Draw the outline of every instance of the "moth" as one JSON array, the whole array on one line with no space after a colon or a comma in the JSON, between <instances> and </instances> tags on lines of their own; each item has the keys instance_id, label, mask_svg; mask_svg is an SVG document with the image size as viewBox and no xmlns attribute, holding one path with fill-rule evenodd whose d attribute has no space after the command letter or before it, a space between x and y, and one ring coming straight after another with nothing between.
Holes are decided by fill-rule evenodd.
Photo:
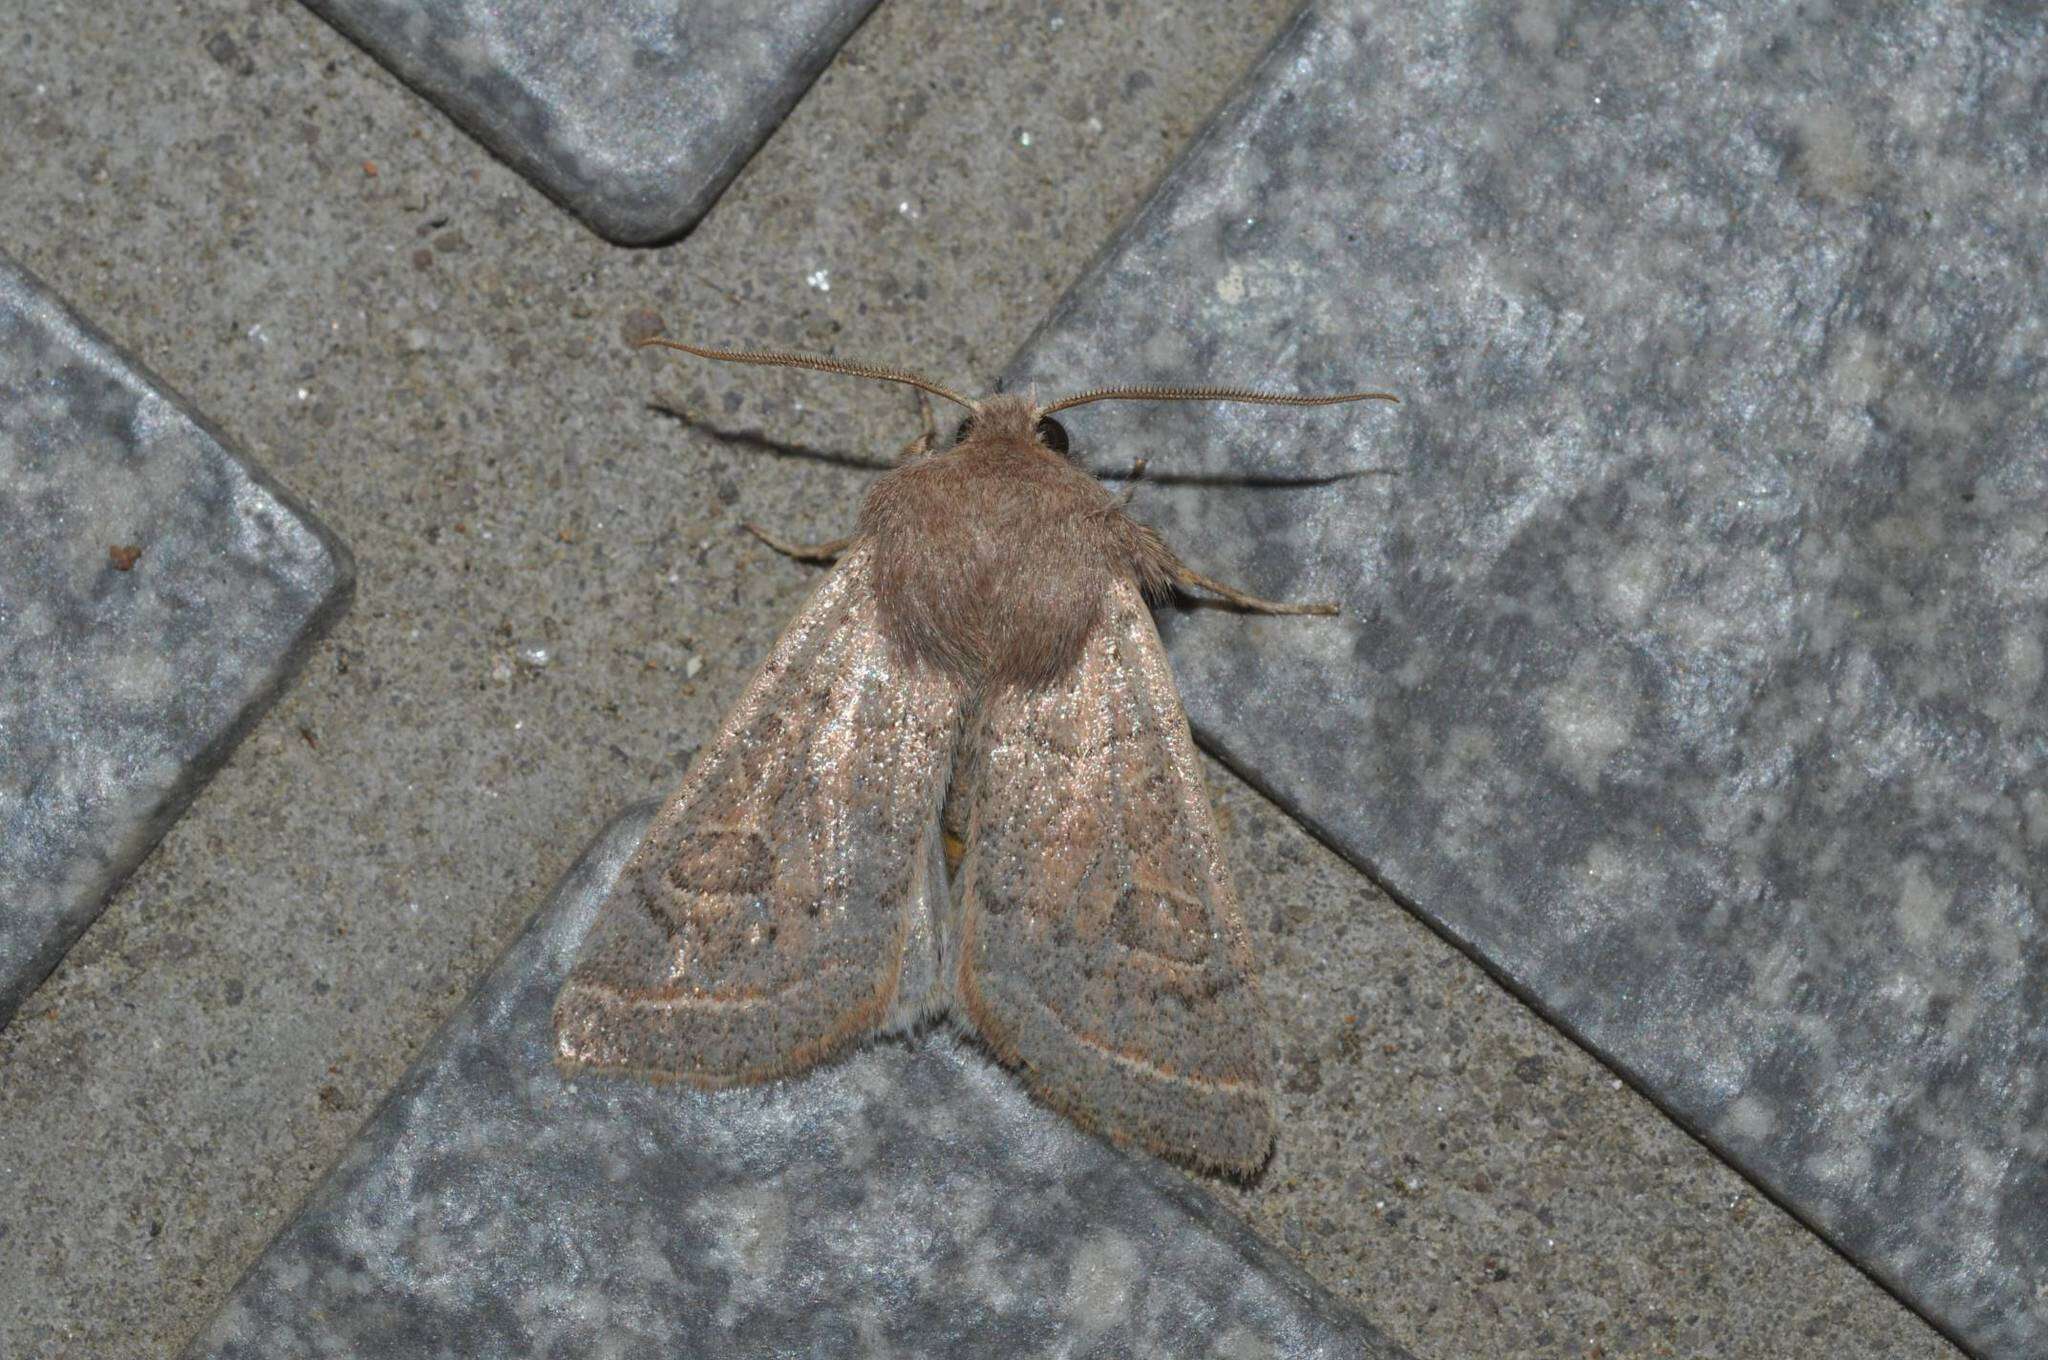
<instances>
[{"instance_id":1,"label":"moth","mask_svg":"<svg viewBox=\"0 0 2048 1360\"><path fill-rule=\"evenodd\" d=\"M1229 880L1193 742L1147 601L1182 590L1207 592L1247 611L1330 615L1336 606L1264 601L1196 573L1074 458L1057 413L1104 400L1203 400L1315 405L1393 397L1371 392L1308 396L1214 387L1093 389L1042 405L1014 393L973 400L903 370L793 353L711 349L658 338L645 341L711 360L795 367L906 384L967 409L951 447L937 448L926 396L923 432L867 493L852 537L805 547L748 526L772 546L800 559L835 563L665 805L603 904L554 1011L560 1065L719 1088L786 1077L829 1059L877 1031L908 1031L941 1014L972 1030L1041 1100L1083 1126L1211 1171L1249 1177L1266 1161L1274 1133L1264 1019L1247 925ZM948 888L946 828L965 846Z\"/></svg>"}]
</instances>

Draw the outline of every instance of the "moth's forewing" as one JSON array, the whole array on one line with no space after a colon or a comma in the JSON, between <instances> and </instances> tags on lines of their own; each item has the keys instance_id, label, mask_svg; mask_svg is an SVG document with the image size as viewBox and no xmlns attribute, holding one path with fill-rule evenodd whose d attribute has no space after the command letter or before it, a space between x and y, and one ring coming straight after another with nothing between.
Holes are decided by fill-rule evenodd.
<instances>
[{"instance_id":1,"label":"moth's forewing","mask_svg":"<svg viewBox=\"0 0 2048 1360\"><path fill-rule=\"evenodd\" d=\"M957 735L960 702L954 681L895 656L879 628L868 548L858 544L817 590L654 824L603 906L556 1006L557 1054L564 1066L613 1070L714 1086L760 1081L802 1069L932 1003L938 944L926 883L938 856L937 817Z\"/></svg>"},{"instance_id":2,"label":"moth's forewing","mask_svg":"<svg viewBox=\"0 0 2048 1360\"><path fill-rule=\"evenodd\" d=\"M961 872L956 989L968 1018L1003 1059L1017 1065L1038 1096L1086 1125L1204 1167L1250 1175L1265 1161L1273 1136L1262 1005L1256 989L1248 933L1220 856L1215 825L1186 721L1151 615L1134 583L1118 581L1073 675L1050 688L990 697L975 726L966 853Z\"/></svg>"}]
</instances>

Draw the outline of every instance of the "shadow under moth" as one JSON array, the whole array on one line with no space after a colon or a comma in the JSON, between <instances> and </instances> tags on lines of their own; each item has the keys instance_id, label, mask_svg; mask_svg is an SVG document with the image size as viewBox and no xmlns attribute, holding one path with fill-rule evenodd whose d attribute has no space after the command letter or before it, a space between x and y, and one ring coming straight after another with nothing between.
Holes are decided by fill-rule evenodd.
<instances>
[{"instance_id":1,"label":"shadow under moth","mask_svg":"<svg viewBox=\"0 0 2048 1360\"><path fill-rule=\"evenodd\" d=\"M942 1014L970 1029L1046 1103L1086 1127L1211 1171L1248 1176L1264 1164L1274 1135L1264 1018L1247 927L1227 873L1196 753L1147 600L1199 589L1249 611L1331 614L1336 606L1273 604L1198 575L1075 460L1056 412L1107 399L1212 400L1314 405L1392 397L1378 393L1307 396L1208 387L1094 389L1040 406L1018 394L971 400L908 372L799 354L709 349L658 338L647 342L711 359L812 369L907 384L968 409L950 448L934 448L932 421L867 495L853 537L803 548L755 533L793 557L836 562L655 820L602 907L554 1011L560 1064L716 1088L788 1077L881 1030L905 1031ZM947 888L947 832L964 848Z\"/></svg>"}]
</instances>

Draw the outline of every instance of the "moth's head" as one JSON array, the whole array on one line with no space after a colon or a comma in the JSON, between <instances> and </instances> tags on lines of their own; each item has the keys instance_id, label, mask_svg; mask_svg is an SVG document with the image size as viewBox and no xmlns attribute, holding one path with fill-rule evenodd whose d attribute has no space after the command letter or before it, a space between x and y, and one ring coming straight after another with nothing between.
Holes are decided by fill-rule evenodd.
<instances>
[{"instance_id":1,"label":"moth's head","mask_svg":"<svg viewBox=\"0 0 2048 1360\"><path fill-rule=\"evenodd\" d=\"M1069 455L1070 442L1065 428L1053 417L1043 413L1033 400L1022 396L999 394L982 399L957 425L953 439L954 445L1003 443L1013 446L1027 445L1061 457Z\"/></svg>"}]
</instances>

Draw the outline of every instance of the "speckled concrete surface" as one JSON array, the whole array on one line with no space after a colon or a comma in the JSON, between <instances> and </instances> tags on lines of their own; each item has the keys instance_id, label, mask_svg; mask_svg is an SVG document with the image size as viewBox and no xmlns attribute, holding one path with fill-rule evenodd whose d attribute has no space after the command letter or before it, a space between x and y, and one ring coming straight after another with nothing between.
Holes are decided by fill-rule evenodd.
<instances>
[{"instance_id":1,"label":"speckled concrete surface","mask_svg":"<svg viewBox=\"0 0 2048 1360\"><path fill-rule=\"evenodd\" d=\"M610 825L289 1228L270 1247L190 1354L224 1360L338 1355L661 1355L1190 1356L1402 1360L1373 1329L1181 1176L1145 1155L1120 1153L1030 1100L1014 1080L948 1031L870 1046L803 1081L712 1093L618 1077L565 1078L556 1070L552 1010L571 963L655 809L647 803Z\"/></svg>"},{"instance_id":2,"label":"speckled concrete surface","mask_svg":"<svg viewBox=\"0 0 2048 1360\"><path fill-rule=\"evenodd\" d=\"M306 0L306 4L355 40L551 195L614 241L645 243L674 237L699 219L873 5L874 0L787 0L764 7L707 0L477 0L421 5L390 0Z\"/></svg>"},{"instance_id":3,"label":"speckled concrete surface","mask_svg":"<svg viewBox=\"0 0 2048 1360\"><path fill-rule=\"evenodd\" d=\"M2048 721L2042 649L2048 633L2048 372L2042 364L2048 163L2036 110L2048 83L2048 11L1924 5L1850 25L1765 3L1654 19L1632 7L1412 9L1335 2L1293 35L1049 330L1019 380L1225 381L1392 386L1408 406L1277 419L1260 410L1073 413L1069 426L1174 471L1322 471L1391 463L1402 475L1291 488L1165 487L1144 502L1171 542L1251 590L1342 599L1349 619L1319 628L1205 612L1175 619L1170 643L1194 722L1228 758L1640 1083L1663 1105L1981 1355L2033 1360L2048 1344Z\"/></svg>"},{"instance_id":4,"label":"speckled concrete surface","mask_svg":"<svg viewBox=\"0 0 2048 1360\"><path fill-rule=\"evenodd\" d=\"M620 350L654 313L678 333L855 351L975 384L1004 364L1280 29L1290 5L880 5L687 242L653 253L607 247L293 0L150 6L126 1L89 10L27 9L1 38L0 239L296 488L357 551L358 600L303 674L0 1037L0 1352L35 1357L163 1356L187 1343L609 814L669 788L814 579L739 533L743 517L822 537L844 531L869 473L805 454L889 452L914 431L914 407L898 393L814 376L678 366ZM1232 1198L1265 1235L1420 1357L1765 1356L1953 1357L1953 1349L1253 793L1216 775L1229 852L1260 930L1286 1085L1283 1137L1265 1182ZM687 428L643 408L651 394L672 393L729 431L758 431L790 452Z\"/></svg>"},{"instance_id":5,"label":"speckled concrete surface","mask_svg":"<svg viewBox=\"0 0 2048 1360\"><path fill-rule=\"evenodd\" d=\"M308 646L345 606L354 578L348 551L139 367L28 274L0 254L0 1027L43 978L302 662Z\"/></svg>"}]
</instances>

